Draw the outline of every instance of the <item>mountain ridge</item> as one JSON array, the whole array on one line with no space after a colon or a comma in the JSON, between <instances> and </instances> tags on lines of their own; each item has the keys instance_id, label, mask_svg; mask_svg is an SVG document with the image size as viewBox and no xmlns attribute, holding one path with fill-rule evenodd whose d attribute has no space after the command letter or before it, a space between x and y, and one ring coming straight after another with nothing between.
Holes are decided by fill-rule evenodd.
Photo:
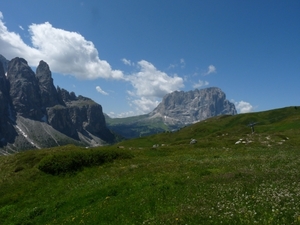
<instances>
[{"instance_id":1,"label":"mountain ridge","mask_svg":"<svg viewBox=\"0 0 300 225\"><path fill-rule=\"evenodd\" d=\"M29 66L25 59L17 57L9 61L0 54L0 100L1 104L0 109L1 122L0 133L0 148L2 152L12 152L34 148L52 147L58 145L71 143L86 146L94 146L114 143L122 138L118 134L128 139L173 130L177 130L183 127L217 115L233 115L237 114L234 104L228 101L225 94L220 88L214 87L192 90L187 92L177 91L165 95L160 104L150 113L133 117L119 119L110 117L103 113L102 106L91 99L68 91L59 87L55 88L50 68L42 59L34 72Z\"/></svg>"},{"instance_id":2,"label":"mountain ridge","mask_svg":"<svg viewBox=\"0 0 300 225\"><path fill-rule=\"evenodd\" d=\"M168 94L163 98L161 103L151 112L147 114L125 118L111 118L106 115L107 124L109 128L127 138L133 138L157 133L167 131L177 130L183 127L217 115L233 115L237 114L234 104L228 101L224 92L219 88L213 87L203 89L190 91L186 92L182 91L176 91Z\"/></svg>"},{"instance_id":3,"label":"mountain ridge","mask_svg":"<svg viewBox=\"0 0 300 225\"><path fill-rule=\"evenodd\" d=\"M25 59L17 57L7 62L2 55L0 66L0 100L1 104L0 109L0 153L7 154L18 151L34 148L39 148L50 147L72 143L73 144L85 146L99 146L113 143L117 141L117 136L107 128L101 105L88 98L81 96L76 96L74 92L69 92L59 87L55 88L53 82L51 71L47 63L43 61L40 62L34 73Z\"/></svg>"}]
</instances>

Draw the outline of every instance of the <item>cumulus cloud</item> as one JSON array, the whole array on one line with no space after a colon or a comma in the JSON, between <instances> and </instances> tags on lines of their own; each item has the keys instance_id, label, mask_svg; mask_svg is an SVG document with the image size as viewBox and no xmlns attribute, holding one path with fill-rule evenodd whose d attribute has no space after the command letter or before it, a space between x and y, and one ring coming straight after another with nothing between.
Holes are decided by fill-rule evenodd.
<instances>
[{"instance_id":1,"label":"cumulus cloud","mask_svg":"<svg viewBox=\"0 0 300 225\"><path fill-rule=\"evenodd\" d=\"M137 110L142 112L143 113L149 112L153 110L159 103L159 101L157 100L147 98L143 97L142 97L139 99L133 100L133 105L134 103L137 107Z\"/></svg>"},{"instance_id":2,"label":"cumulus cloud","mask_svg":"<svg viewBox=\"0 0 300 225\"><path fill-rule=\"evenodd\" d=\"M112 78L113 79L123 79L123 73L119 70L113 70L107 61L100 59L97 50L92 42L87 40L81 35L79 33L67 31L62 29L55 28L48 22L41 24L34 24L30 25L28 30L31 37L32 46L27 45L22 39L19 34L9 31L3 21L3 15L1 12L0 17L0 43L1 53L8 58L12 58L17 56L25 58L31 66L37 66L40 60L46 61L50 66L52 71L59 73L73 75L80 79Z\"/></svg>"},{"instance_id":3,"label":"cumulus cloud","mask_svg":"<svg viewBox=\"0 0 300 225\"><path fill-rule=\"evenodd\" d=\"M132 84L135 89L138 96L157 97L162 97L166 94L179 89L179 88L183 87L183 79L175 75L173 77L168 75L164 72L157 70L153 64L144 60L138 62L140 69L140 71L132 75L127 78Z\"/></svg>"},{"instance_id":4,"label":"cumulus cloud","mask_svg":"<svg viewBox=\"0 0 300 225\"><path fill-rule=\"evenodd\" d=\"M209 85L209 83L210 82L206 81L199 80L197 84L196 82L193 86L193 88L200 88L200 87Z\"/></svg>"},{"instance_id":5,"label":"cumulus cloud","mask_svg":"<svg viewBox=\"0 0 300 225\"><path fill-rule=\"evenodd\" d=\"M175 75L174 76L170 76L164 72L157 70L154 65L144 60L142 60L137 63L140 71L131 75L126 78L131 83L134 88L134 91L130 93L135 96L139 98L132 102L141 110L146 113L153 109L159 103L158 99L160 99L169 93L179 89L183 87L183 79Z\"/></svg>"},{"instance_id":6,"label":"cumulus cloud","mask_svg":"<svg viewBox=\"0 0 300 225\"><path fill-rule=\"evenodd\" d=\"M243 101L239 101L241 102L235 102L235 106L237 110L241 113L246 113L251 112L254 108L250 103Z\"/></svg>"},{"instance_id":7,"label":"cumulus cloud","mask_svg":"<svg viewBox=\"0 0 300 225\"><path fill-rule=\"evenodd\" d=\"M100 86L96 86L96 88L97 92L98 92L104 95L108 95L108 93L102 90Z\"/></svg>"},{"instance_id":8,"label":"cumulus cloud","mask_svg":"<svg viewBox=\"0 0 300 225\"><path fill-rule=\"evenodd\" d=\"M29 66L37 66L40 60L46 61L49 65L52 71L56 73L72 75L79 79L94 79L101 78L121 80L129 82L133 88L129 90L130 96L130 104L136 107L137 112L147 113L157 106L162 97L171 92L178 90L184 86L184 80L176 75L170 75L155 68L153 64L144 60L134 63L124 57L122 61L125 65L136 66L138 72L129 73L129 75L124 75L122 71L118 70L113 70L108 62L99 58L99 54L93 42L86 40L81 34L53 27L49 22L38 24L31 24L28 28L31 44L25 43L19 34L8 30L4 22L2 13L0 11L0 44L1 54L10 59L17 56L27 59ZM98 85L96 89L100 94L109 95L104 91ZM180 59L180 66L185 67L185 59ZM127 115L132 114L131 110ZM24 28L20 26L20 29Z\"/></svg>"},{"instance_id":9,"label":"cumulus cloud","mask_svg":"<svg viewBox=\"0 0 300 225\"><path fill-rule=\"evenodd\" d=\"M32 59L34 60L30 61L36 63L35 66L37 66L38 61L33 59L44 59L43 58L43 54L37 49L31 47L25 44L21 38L20 35L14 32L10 32L7 28L2 20L3 20L3 15L0 11L0 44L1 54L5 56L5 57L12 58L18 56L20 56L26 58L26 60ZM30 56L30 58L29 59L25 56Z\"/></svg>"},{"instance_id":10,"label":"cumulus cloud","mask_svg":"<svg viewBox=\"0 0 300 225\"><path fill-rule=\"evenodd\" d=\"M131 61L125 58L123 58L122 61L125 65L130 65L128 66L134 65Z\"/></svg>"},{"instance_id":11,"label":"cumulus cloud","mask_svg":"<svg viewBox=\"0 0 300 225\"><path fill-rule=\"evenodd\" d=\"M216 71L216 67L212 65L209 65L207 71L202 75L208 75L214 73L218 72Z\"/></svg>"}]
</instances>

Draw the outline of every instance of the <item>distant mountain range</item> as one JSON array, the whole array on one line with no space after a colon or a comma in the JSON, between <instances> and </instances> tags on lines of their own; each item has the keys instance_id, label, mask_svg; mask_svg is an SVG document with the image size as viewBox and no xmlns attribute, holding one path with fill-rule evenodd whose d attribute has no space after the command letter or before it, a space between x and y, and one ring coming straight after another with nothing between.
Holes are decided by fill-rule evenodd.
<instances>
[{"instance_id":1,"label":"distant mountain range","mask_svg":"<svg viewBox=\"0 0 300 225\"><path fill-rule=\"evenodd\" d=\"M225 93L216 87L186 92L176 91L165 96L160 104L149 114L125 118L111 118L103 113L101 105L88 98L81 96L77 96L72 92L54 86L50 69L47 63L41 60L34 73L25 60L17 57L8 62L1 54L0 56L0 154L8 154L28 149L52 147L71 143L84 146L100 146L114 143L123 138L133 138L166 131L176 130L188 125L214 116L228 114L233 115L237 113L234 104L227 101Z\"/></svg>"},{"instance_id":2,"label":"distant mountain range","mask_svg":"<svg viewBox=\"0 0 300 225\"><path fill-rule=\"evenodd\" d=\"M177 130L187 125L195 123L208 118L220 115L235 115L237 112L234 104L228 101L224 92L220 88L214 87L186 92L180 91L176 91L166 95L158 106L149 114L139 116L124 118L111 118L106 115L107 126L115 132L126 138L133 138L152 134L167 131Z\"/></svg>"}]
</instances>

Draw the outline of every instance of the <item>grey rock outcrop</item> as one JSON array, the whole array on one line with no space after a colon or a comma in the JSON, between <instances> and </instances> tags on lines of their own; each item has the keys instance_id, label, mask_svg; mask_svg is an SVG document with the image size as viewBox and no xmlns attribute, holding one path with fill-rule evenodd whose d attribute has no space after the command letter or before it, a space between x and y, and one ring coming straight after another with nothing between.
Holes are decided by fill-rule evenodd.
<instances>
[{"instance_id":1,"label":"grey rock outcrop","mask_svg":"<svg viewBox=\"0 0 300 225\"><path fill-rule=\"evenodd\" d=\"M0 63L2 64L4 71L5 74L7 71L9 60L7 60L4 56L0 54Z\"/></svg>"},{"instance_id":2,"label":"grey rock outcrop","mask_svg":"<svg viewBox=\"0 0 300 225\"><path fill-rule=\"evenodd\" d=\"M6 78L4 69L2 63L0 63L0 148L1 148L7 144L8 142L12 142L14 138L17 134L11 122L14 120L12 113L10 100L9 93L9 84Z\"/></svg>"},{"instance_id":3,"label":"grey rock outcrop","mask_svg":"<svg viewBox=\"0 0 300 225\"><path fill-rule=\"evenodd\" d=\"M41 103L43 107L51 107L58 104L63 104L63 102L59 100L57 91L53 83L52 75L49 67L47 63L41 60L36 70L36 77L38 82L41 99Z\"/></svg>"},{"instance_id":4,"label":"grey rock outcrop","mask_svg":"<svg viewBox=\"0 0 300 225\"><path fill-rule=\"evenodd\" d=\"M46 62L40 61L35 74L28 65L26 60L18 57L9 61L8 65L3 65L5 59L1 58L0 71L0 154L8 154L12 152L34 148L41 148L54 146L71 143L86 146L92 146L103 145L116 142L116 137L106 126L106 122L100 105L88 98L81 96L76 96L74 92L69 92L58 87L54 87L53 80L49 66ZM4 66L7 66L7 73L5 74Z\"/></svg>"},{"instance_id":5,"label":"grey rock outcrop","mask_svg":"<svg viewBox=\"0 0 300 225\"><path fill-rule=\"evenodd\" d=\"M6 95L8 94L8 83L6 79L4 68L1 62L0 65L0 92Z\"/></svg>"},{"instance_id":6,"label":"grey rock outcrop","mask_svg":"<svg viewBox=\"0 0 300 225\"><path fill-rule=\"evenodd\" d=\"M154 118L159 117L163 118L164 122L169 125L173 125L180 126L194 123L214 116L227 114L234 115L237 113L236 109L233 103L229 102L226 98L225 94L220 88L213 87L199 90L197 89L193 91L186 92L180 91L176 91L166 95L163 99L161 103L150 113L150 117Z\"/></svg>"},{"instance_id":7,"label":"grey rock outcrop","mask_svg":"<svg viewBox=\"0 0 300 225\"><path fill-rule=\"evenodd\" d=\"M39 84L34 72L32 70L28 65L26 60L18 57L11 60L8 65L7 78L10 85L10 89L9 92L12 103L17 114L24 117L32 119L39 120L43 117L43 113L41 107L42 106L41 97L39 91Z\"/></svg>"}]
</instances>

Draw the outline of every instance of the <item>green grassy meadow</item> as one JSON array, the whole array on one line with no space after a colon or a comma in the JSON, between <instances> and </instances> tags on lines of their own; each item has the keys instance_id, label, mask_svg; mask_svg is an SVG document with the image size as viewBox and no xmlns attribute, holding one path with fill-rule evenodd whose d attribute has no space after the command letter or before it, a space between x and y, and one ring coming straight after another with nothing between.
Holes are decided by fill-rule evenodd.
<instances>
[{"instance_id":1,"label":"green grassy meadow","mask_svg":"<svg viewBox=\"0 0 300 225\"><path fill-rule=\"evenodd\" d=\"M0 224L92 224L253 224L300 224L300 107L289 107L264 112L241 114L233 116L219 116L192 125L175 132L169 132L125 141L116 145L87 149L70 145L48 149L27 151L12 155L0 157ZM253 133L247 125L253 122L258 122ZM190 139L197 139L197 144L190 144Z\"/></svg>"}]
</instances>

